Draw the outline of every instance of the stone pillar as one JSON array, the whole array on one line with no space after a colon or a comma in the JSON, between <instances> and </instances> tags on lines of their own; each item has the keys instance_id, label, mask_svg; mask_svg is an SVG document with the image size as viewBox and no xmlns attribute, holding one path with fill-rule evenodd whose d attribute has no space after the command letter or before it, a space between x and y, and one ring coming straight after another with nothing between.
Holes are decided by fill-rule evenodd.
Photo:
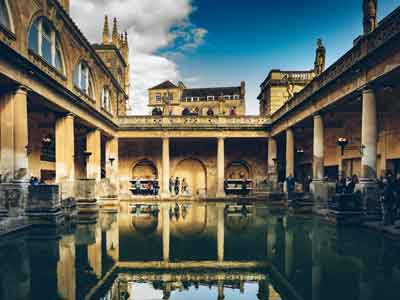
<instances>
[{"instance_id":1,"label":"stone pillar","mask_svg":"<svg viewBox=\"0 0 400 300\"><path fill-rule=\"evenodd\" d=\"M268 178L271 183L272 183L274 189L278 188L277 187L278 178L277 169L277 143L275 138L271 136L268 140Z\"/></svg>"},{"instance_id":2,"label":"stone pillar","mask_svg":"<svg viewBox=\"0 0 400 300\"><path fill-rule=\"evenodd\" d=\"M320 202L324 201L328 201L328 184L324 180L325 175L324 168L324 128L323 119L320 114L316 114L313 118L314 119L313 140L313 181L310 186L310 189L315 199Z\"/></svg>"},{"instance_id":3,"label":"stone pillar","mask_svg":"<svg viewBox=\"0 0 400 300\"><path fill-rule=\"evenodd\" d=\"M289 127L286 131L286 178L290 175L294 176L294 137L293 130Z\"/></svg>"},{"instance_id":4,"label":"stone pillar","mask_svg":"<svg viewBox=\"0 0 400 300\"><path fill-rule=\"evenodd\" d=\"M217 149L217 190L216 197L220 198L225 196L224 184L225 180L225 157L224 142L224 138L219 137L221 138L218 138Z\"/></svg>"},{"instance_id":5,"label":"stone pillar","mask_svg":"<svg viewBox=\"0 0 400 300\"><path fill-rule=\"evenodd\" d=\"M57 119L55 126L56 168L56 182L59 183L66 181L73 181L75 177L74 150L74 116L70 114L68 115Z\"/></svg>"},{"instance_id":6,"label":"stone pillar","mask_svg":"<svg viewBox=\"0 0 400 300\"><path fill-rule=\"evenodd\" d=\"M293 254L294 240L294 236L292 230L289 229L287 224L286 228L285 237L285 270L286 278L290 278L293 268Z\"/></svg>"},{"instance_id":7,"label":"stone pillar","mask_svg":"<svg viewBox=\"0 0 400 300\"><path fill-rule=\"evenodd\" d=\"M377 125L377 121L376 102L374 90L370 87L366 87L362 92L362 118L361 141L361 150L362 154L361 163L361 174L360 183L357 185L356 190L361 192L363 197L364 207L367 211L376 211L378 208L378 191L376 183L377 169L377 134L378 130Z\"/></svg>"},{"instance_id":8,"label":"stone pillar","mask_svg":"<svg viewBox=\"0 0 400 300\"><path fill-rule=\"evenodd\" d=\"M88 132L86 139L86 151L92 154L88 157L87 164L87 179L94 179L99 182L101 178L101 133L99 129L96 129Z\"/></svg>"},{"instance_id":9,"label":"stone pillar","mask_svg":"<svg viewBox=\"0 0 400 300\"><path fill-rule=\"evenodd\" d=\"M170 256L170 219L169 210L170 206L168 204L164 204L162 207L162 241L163 247L162 251L163 259L164 262L169 262Z\"/></svg>"},{"instance_id":10,"label":"stone pillar","mask_svg":"<svg viewBox=\"0 0 400 300\"><path fill-rule=\"evenodd\" d=\"M225 219L224 211L225 205L217 204L217 257L219 262L223 262L224 260L224 232L225 222L224 217Z\"/></svg>"},{"instance_id":11,"label":"stone pillar","mask_svg":"<svg viewBox=\"0 0 400 300\"><path fill-rule=\"evenodd\" d=\"M118 177L119 157L118 152L119 154L118 138L114 137L110 139L109 139L106 144L106 178L109 179L112 188L113 196L114 196L118 195L119 191L119 181Z\"/></svg>"},{"instance_id":12,"label":"stone pillar","mask_svg":"<svg viewBox=\"0 0 400 300\"><path fill-rule=\"evenodd\" d=\"M28 92L26 88L20 86L15 93L14 98L14 171L14 180L23 181L28 180L28 153L29 149L28 134L28 121L27 102L27 98Z\"/></svg>"},{"instance_id":13,"label":"stone pillar","mask_svg":"<svg viewBox=\"0 0 400 300\"><path fill-rule=\"evenodd\" d=\"M161 193L162 197L169 197L170 195L169 188L170 168L170 142L169 138L165 137L162 140L162 189Z\"/></svg>"}]
</instances>

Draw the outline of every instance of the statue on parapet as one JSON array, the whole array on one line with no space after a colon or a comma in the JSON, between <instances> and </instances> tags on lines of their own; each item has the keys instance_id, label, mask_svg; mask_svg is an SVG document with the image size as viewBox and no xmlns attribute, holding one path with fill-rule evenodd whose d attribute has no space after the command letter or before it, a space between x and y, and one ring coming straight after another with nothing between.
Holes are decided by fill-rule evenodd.
<instances>
[{"instance_id":1,"label":"statue on parapet","mask_svg":"<svg viewBox=\"0 0 400 300\"><path fill-rule=\"evenodd\" d=\"M363 22L364 28L364 34L368 34L372 32L376 29L377 25L377 0L363 0L363 12L364 18Z\"/></svg>"}]
</instances>

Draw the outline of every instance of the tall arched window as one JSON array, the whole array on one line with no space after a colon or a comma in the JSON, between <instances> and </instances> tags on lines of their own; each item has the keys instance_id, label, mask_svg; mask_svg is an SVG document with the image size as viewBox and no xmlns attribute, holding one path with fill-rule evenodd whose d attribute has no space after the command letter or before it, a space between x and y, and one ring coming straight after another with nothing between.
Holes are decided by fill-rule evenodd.
<instances>
[{"instance_id":1,"label":"tall arched window","mask_svg":"<svg viewBox=\"0 0 400 300\"><path fill-rule=\"evenodd\" d=\"M109 89L108 87L104 87L102 93L101 102L102 108L109 112L112 112L111 98L111 94Z\"/></svg>"},{"instance_id":2,"label":"tall arched window","mask_svg":"<svg viewBox=\"0 0 400 300\"><path fill-rule=\"evenodd\" d=\"M9 30L12 30L12 26L10 13L8 4L6 1L8 0L0 0L0 23L1 25Z\"/></svg>"},{"instance_id":3,"label":"tall arched window","mask_svg":"<svg viewBox=\"0 0 400 300\"><path fill-rule=\"evenodd\" d=\"M28 45L29 49L43 58L47 63L56 68L60 72L64 73L64 67L62 54L61 45L58 38L53 26L50 21L43 17L39 17L32 25L29 34L29 38Z\"/></svg>"},{"instance_id":4,"label":"tall arched window","mask_svg":"<svg viewBox=\"0 0 400 300\"><path fill-rule=\"evenodd\" d=\"M88 66L86 62L82 61L80 61L78 65L75 68L74 72L73 81L74 85L88 96L91 98L94 98L93 85L90 74L90 71Z\"/></svg>"}]
</instances>

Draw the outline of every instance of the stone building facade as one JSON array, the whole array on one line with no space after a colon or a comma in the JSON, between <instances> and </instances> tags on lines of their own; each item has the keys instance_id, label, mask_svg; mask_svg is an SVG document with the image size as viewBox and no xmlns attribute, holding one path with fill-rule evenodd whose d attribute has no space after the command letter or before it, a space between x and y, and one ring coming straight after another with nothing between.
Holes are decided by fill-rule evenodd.
<instances>
[{"instance_id":1,"label":"stone building facade","mask_svg":"<svg viewBox=\"0 0 400 300\"><path fill-rule=\"evenodd\" d=\"M188 89L181 83L176 85L168 81L149 90L149 107L160 110L151 116L126 116L130 85L127 36L118 32L118 23L114 21L110 32L109 19L105 19L102 42L91 45L68 14L70 1L43 0L25 1L0 0L0 171L2 184L24 184L32 176L60 185L63 198L74 197L74 184L81 179L96 181L102 193L130 197L130 180L142 177L153 177L159 180L161 197L170 198L168 182L171 177L185 177L190 181L192 196L225 197L225 179L247 178L252 180L255 191L265 181L275 182L292 173L301 183L307 175L313 176L315 185L325 183L326 176L333 179L342 174L359 174L361 187L369 187L381 172L389 169L400 174L399 118L400 34L400 8L378 23L371 5L364 5L365 32L345 55L325 70L325 47L318 41L314 70L302 72L271 71L262 87L260 106L261 115L256 117L245 116L245 83L238 87L203 89ZM337 141L344 137L348 142L342 153ZM229 113L235 107L235 114Z\"/></svg>"},{"instance_id":2,"label":"stone building facade","mask_svg":"<svg viewBox=\"0 0 400 300\"><path fill-rule=\"evenodd\" d=\"M149 89L149 106L152 110L152 115L185 115L212 116L216 115L229 116L245 116L245 82L242 81L240 86L234 87L197 88L187 88L181 81L176 85L169 81L166 81L154 87Z\"/></svg>"}]
</instances>

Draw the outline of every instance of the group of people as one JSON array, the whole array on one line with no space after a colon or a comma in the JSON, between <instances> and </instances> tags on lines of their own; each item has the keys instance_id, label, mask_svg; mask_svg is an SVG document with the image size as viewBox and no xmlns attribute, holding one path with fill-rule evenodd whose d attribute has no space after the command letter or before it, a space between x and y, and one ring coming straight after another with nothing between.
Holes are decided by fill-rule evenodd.
<instances>
[{"instance_id":1,"label":"group of people","mask_svg":"<svg viewBox=\"0 0 400 300\"><path fill-rule=\"evenodd\" d=\"M400 210L400 173L396 179L391 171L387 171L385 175L380 177L377 182L379 187L381 206L382 206L383 226L389 226L394 225L396 220L399 216Z\"/></svg>"},{"instance_id":2,"label":"group of people","mask_svg":"<svg viewBox=\"0 0 400 300\"><path fill-rule=\"evenodd\" d=\"M154 180L143 182L139 180L135 180L135 192L138 193L143 193L143 192L148 195L155 195L155 196L159 194L159 190L160 188L159 183L157 178Z\"/></svg>"},{"instance_id":3,"label":"group of people","mask_svg":"<svg viewBox=\"0 0 400 300\"><path fill-rule=\"evenodd\" d=\"M346 176L348 177L343 176L337 181L336 186L336 193L341 194L347 194L354 193L356 185L359 183L359 180L356 174L352 176Z\"/></svg>"},{"instance_id":4,"label":"group of people","mask_svg":"<svg viewBox=\"0 0 400 300\"><path fill-rule=\"evenodd\" d=\"M38 177L31 176L30 180L29 181L30 185L36 186L40 184L45 184L45 183L41 178L40 181Z\"/></svg>"},{"instance_id":5,"label":"group of people","mask_svg":"<svg viewBox=\"0 0 400 300\"><path fill-rule=\"evenodd\" d=\"M170 194L175 194L177 197L179 194L188 195L189 193L189 187L186 178L183 178L181 183L179 176L174 179L175 178L171 176L169 180L169 190Z\"/></svg>"}]
</instances>

